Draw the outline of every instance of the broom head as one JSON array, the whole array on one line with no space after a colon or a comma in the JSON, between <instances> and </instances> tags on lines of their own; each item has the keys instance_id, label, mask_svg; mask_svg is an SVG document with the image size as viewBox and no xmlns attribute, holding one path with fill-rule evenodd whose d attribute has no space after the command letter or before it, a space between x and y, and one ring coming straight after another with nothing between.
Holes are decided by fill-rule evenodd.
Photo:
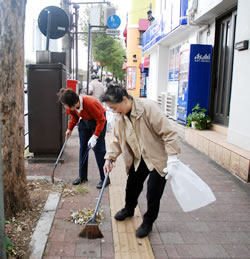
<instances>
[{"instance_id":1,"label":"broom head","mask_svg":"<svg viewBox=\"0 0 250 259\"><path fill-rule=\"evenodd\" d=\"M104 237L102 233L99 228L98 224L95 219L92 219L87 222L82 230L79 234L79 237L91 239L103 238Z\"/></svg>"}]
</instances>

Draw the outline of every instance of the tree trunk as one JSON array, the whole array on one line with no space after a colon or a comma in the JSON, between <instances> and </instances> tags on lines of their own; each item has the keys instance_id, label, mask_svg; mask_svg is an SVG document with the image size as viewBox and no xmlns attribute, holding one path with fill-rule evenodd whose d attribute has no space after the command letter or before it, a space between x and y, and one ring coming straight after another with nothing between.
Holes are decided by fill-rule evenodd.
<instances>
[{"instance_id":1,"label":"tree trunk","mask_svg":"<svg viewBox=\"0 0 250 259\"><path fill-rule=\"evenodd\" d=\"M5 228L4 211L4 205L3 196L2 171L2 158L1 145L0 148L0 258L2 259L6 259L6 251L5 246L6 248L5 241L6 243L5 236ZM1 131L2 127L1 126L1 121L0 124L0 144L1 142Z\"/></svg>"},{"instance_id":2,"label":"tree trunk","mask_svg":"<svg viewBox=\"0 0 250 259\"><path fill-rule=\"evenodd\" d=\"M0 0L0 88L0 104L2 127L2 149L4 196L5 218L8 218L25 209L30 208L30 200L27 188L26 175L24 165L24 33L25 11L26 0Z\"/></svg>"}]
</instances>

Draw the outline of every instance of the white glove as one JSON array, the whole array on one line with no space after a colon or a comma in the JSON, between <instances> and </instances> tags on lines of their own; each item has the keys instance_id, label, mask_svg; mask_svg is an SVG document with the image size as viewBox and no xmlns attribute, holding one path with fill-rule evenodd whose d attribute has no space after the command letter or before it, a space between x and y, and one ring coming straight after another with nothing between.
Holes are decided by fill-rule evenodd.
<instances>
[{"instance_id":1,"label":"white glove","mask_svg":"<svg viewBox=\"0 0 250 259\"><path fill-rule=\"evenodd\" d=\"M174 167L178 165L180 161L178 159L176 155L171 155L173 156L169 156L168 159L167 163L167 167L163 169L163 172L166 174L165 179L167 180L170 173L171 176L174 172Z\"/></svg>"},{"instance_id":2,"label":"white glove","mask_svg":"<svg viewBox=\"0 0 250 259\"><path fill-rule=\"evenodd\" d=\"M88 144L88 146L93 149L96 145L98 137L94 135L91 135L93 136L89 139Z\"/></svg>"}]
</instances>

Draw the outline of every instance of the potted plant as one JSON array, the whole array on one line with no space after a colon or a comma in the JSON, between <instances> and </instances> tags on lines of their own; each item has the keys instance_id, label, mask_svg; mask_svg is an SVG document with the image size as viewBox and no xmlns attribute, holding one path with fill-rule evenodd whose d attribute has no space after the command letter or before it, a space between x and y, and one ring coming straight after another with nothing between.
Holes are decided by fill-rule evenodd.
<instances>
[{"instance_id":1,"label":"potted plant","mask_svg":"<svg viewBox=\"0 0 250 259\"><path fill-rule=\"evenodd\" d=\"M200 107L199 103L197 103L197 105L192 109L192 113L189 114L187 118L187 127L193 126L192 127L195 129L204 130L202 129L207 129L211 128L212 124L211 118L207 115L207 110L203 108Z\"/></svg>"}]
</instances>

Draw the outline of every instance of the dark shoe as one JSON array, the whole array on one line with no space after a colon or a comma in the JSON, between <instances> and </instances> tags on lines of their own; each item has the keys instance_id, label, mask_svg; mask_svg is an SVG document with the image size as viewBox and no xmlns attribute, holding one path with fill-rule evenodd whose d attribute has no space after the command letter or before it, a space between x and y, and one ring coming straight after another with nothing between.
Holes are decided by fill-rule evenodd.
<instances>
[{"instance_id":1,"label":"dark shoe","mask_svg":"<svg viewBox=\"0 0 250 259\"><path fill-rule=\"evenodd\" d=\"M104 182L105 181L101 180L96 187L97 189L101 189ZM109 185L110 183L110 179L108 178L106 182L106 183L105 187Z\"/></svg>"},{"instance_id":2,"label":"dark shoe","mask_svg":"<svg viewBox=\"0 0 250 259\"><path fill-rule=\"evenodd\" d=\"M142 223L138 229L136 231L136 237L141 238L148 236L148 235L152 230L152 224Z\"/></svg>"},{"instance_id":3,"label":"dark shoe","mask_svg":"<svg viewBox=\"0 0 250 259\"><path fill-rule=\"evenodd\" d=\"M75 185L79 185L79 184L87 182L88 180L78 178L71 184Z\"/></svg>"},{"instance_id":4,"label":"dark shoe","mask_svg":"<svg viewBox=\"0 0 250 259\"><path fill-rule=\"evenodd\" d=\"M128 217L130 217L134 216L134 211L129 211L128 209L124 208L122 209L115 214L114 218L119 221L123 221L124 220Z\"/></svg>"}]
</instances>

